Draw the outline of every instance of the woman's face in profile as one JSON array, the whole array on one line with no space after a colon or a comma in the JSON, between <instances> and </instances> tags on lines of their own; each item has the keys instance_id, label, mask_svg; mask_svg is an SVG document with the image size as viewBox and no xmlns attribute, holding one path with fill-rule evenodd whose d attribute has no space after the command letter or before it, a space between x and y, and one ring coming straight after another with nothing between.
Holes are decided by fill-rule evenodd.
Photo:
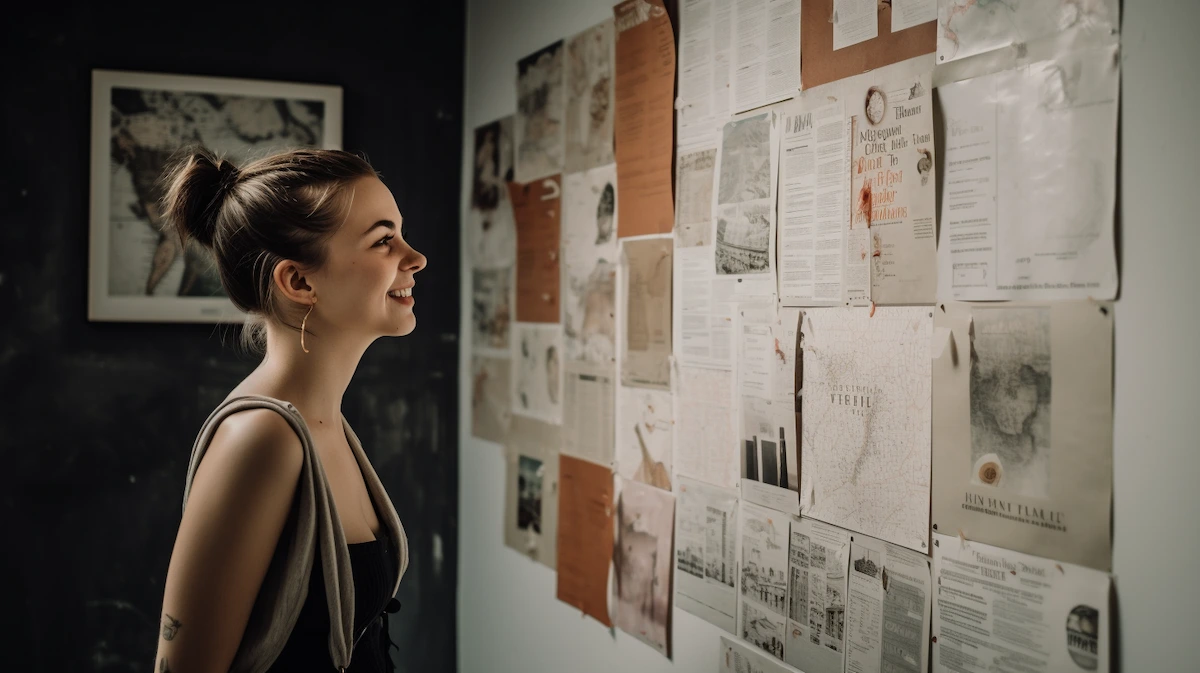
<instances>
[{"instance_id":1,"label":"woman's face in profile","mask_svg":"<svg viewBox=\"0 0 1200 673\"><path fill-rule=\"evenodd\" d=\"M365 333L374 337L407 335L415 329L415 274L426 266L426 258L404 240L405 224L391 191L376 177L367 177L358 179L348 187L346 197L350 203L345 221L328 242L326 264L313 275L318 304L323 308L322 315L333 329ZM389 293L394 290L401 290L399 297Z\"/></svg>"}]
</instances>

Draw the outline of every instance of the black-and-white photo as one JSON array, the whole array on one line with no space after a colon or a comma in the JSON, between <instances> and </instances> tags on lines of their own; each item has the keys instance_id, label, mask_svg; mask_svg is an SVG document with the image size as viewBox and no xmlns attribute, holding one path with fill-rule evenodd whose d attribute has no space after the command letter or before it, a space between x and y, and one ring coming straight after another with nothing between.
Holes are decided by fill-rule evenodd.
<instances>
[{"instance_id":1,"label":"black-and-white photo","mask_svg":"<svg viewBox=\"0 0 1200 673\"><path fill-rule=\"evenodd\" d=\"M716 231L715 267L717 275L736 275L760 273L768 273L770 269L771 202L762 202L721 207L718 217Z\"/></svg>"},{"instance_id":2,"label":"black-and-white photo","mask_svg":"<svg viewBox=\"0 0 1200 673\"><path fill-rule=\"evenodd\" d=\"M559 40L518 61L517 99L517 114L514 127L515 147L515 181L525 183L562 172L564 163L565 125L565 92L563 82L563 41Z\"/></svg>"},{"instance_id":3,"label":"black-and-white photo","mask_svg":"<svg viewBox=\"0 0 1200 673\"><path fill-rule=\"evenodd\" d=\"M731 588L734 588L734 540L731 532L734 528L733 511L710 506L706 510L705 553L704 576Z\"/></svg>"},{"instance_id":4,"label":"black-and-white photo","mask_svg":"<svg viewBox=\"0 0 1200 673\"><path fill-rule=\"evenodd\" d=\"M517 518L518 528L540 534L541 530L541 519L543 480L542 461L528 456L520 455L518 466L518 495Z\"/></svg>"},{"instance_id":5,"label":"black-and-white photo","mask_svg":"<svg viewBox=\"0 0 1200 673\"><path fill-rule=\"evenodd\" d=\"M184 247L168 227L158 206L165 186L159 181L170 159L183 147L200 145L237 165L280 151L302 147L339 147L341 140L341 88L335 87L99 70L93 72L91 267L89 314L91 320L122 320L212 322L241 321L243 316L226 297L210 253L193 240Z\"/></svg>"},{"instance_id":6,"label":"black-and-white photo","mask_svg":"<svg viewBox=\"0 0 1200 673\"><path fill-rule=\"evenodd\" d=\"M741 637L782 661L784 654L784 623L773 615L749 602L742 602L742 620Z\"/></svg>"},{"instance_id":7,"label":"black-and-white photo","mask_svg":"<svg viewBox=\"0 0 1200 673\"><path fill-rule=\"evenodd\" d=\"M513 181L512 134L513 118L509 116L475 128L471 200L468 214L469 236L473 267L491 269L510 267L515 263L516 245L515 221L506 183Z\"/></svg>"},{"instance_id":8,"label":"black-and-white photo","mask_svg":"<svg viewBox=\"0 0 1200 673\"><path fill-rule=\"evenodd\" d=\"M974 335L971 345L970 397L972 461L970 484L991 486L1024 496L1043 497L1048 496L1051 441L1051 327L1050 308L982 309L974 313Z\"/></svg>"},{"instance_id":9,"label":"black-and-white photo","mask_svg":"<svg viewBox=\"0 0 1200 673\"><path fill-rule=\"evenodd\" d=\"M718 191L718 204L728 204L769 198L771 194L770 175L770 114L763 114L728 123L724 126L721 150L721 160Z\"/></svg>"},{"instance_id":10,"label":"black-and-white photo","mask_svg":"<svg viewBox=\"0 0 1200 673\"><path fill-rule=\"evenodd\" d=\"M880 551L860 546L857 549L858 553L853 560L853 568L855 572L875 578L879 579L882 567L880 555Z\"/></svg>"}]
</instances>

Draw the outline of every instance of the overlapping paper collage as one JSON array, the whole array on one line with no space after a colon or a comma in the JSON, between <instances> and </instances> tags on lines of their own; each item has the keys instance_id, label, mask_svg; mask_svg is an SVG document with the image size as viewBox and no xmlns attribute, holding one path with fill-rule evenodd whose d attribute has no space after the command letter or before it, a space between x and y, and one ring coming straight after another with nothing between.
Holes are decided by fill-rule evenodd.
<instances>
[{"instance_id":1,"label":"overlapping paper collage","mask_svg":"<svg viewBox=\"0 0 1200 673\"><path fill-rule=\"evenodd\" d=\"M467 237L471 267L472 434L505 446L507 465L505 544L556 570L558 599L672 657L675 607L726 631L716 669L723 671L987 671L994 657L1020 650L1028 670L1051 670L1067 660L1086 670L1108 670L1111 643L1112 305L1118 291L1115 238L1119 17L1114 0L979 3L956 0L686 0L670 15L660 0L628 0L613 7L613 18L542 48L517 62L515 115L477 128Z\"/></svg>"}]
</instances>

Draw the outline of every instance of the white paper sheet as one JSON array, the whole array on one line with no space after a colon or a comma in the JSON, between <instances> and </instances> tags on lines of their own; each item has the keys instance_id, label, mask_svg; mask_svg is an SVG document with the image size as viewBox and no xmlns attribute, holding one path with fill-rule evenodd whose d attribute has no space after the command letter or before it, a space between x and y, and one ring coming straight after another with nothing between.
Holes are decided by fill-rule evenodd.
<instances>
[{"instance_id":1,"label":"white paper sheet","mask_svg":"<svg viewBox=\"0 0 1200 673\"><path fill-rule=\"evenodd\" d=\"M877 0L834 0L833 5L834 14L832 18L833 40L833 49L836 50L851 46L877 37L878 33Z\"/></svg>"},{"instance_id":2,"label":"white paper sheet","mask_svg":"<svg viewBox=\"0 0 1200 673\"><path fill-rule=\"evenodd\" d=\"M677 146L681 148L712 141L724 117L728 114L729 52L733 0L684 0L679 6L679 52L677 104Z\"/></svg>"},{"instance_id":3,"label":"white paper sheet","mask_svg":"<svg viewBox=\"0 0 1200 673\"><path fill-rule=\"evenodd\" d=\"M676 248L686 248L712 245L712 196L715 183L716 147L714 143L687 150L682 150L678 153L676 178L675 243Z\"/></svg>"},{"instance_id":4,"label":"white paper sheet","mask_svg":"<svg viewBox=\"0 0 1200 673\"><path fill-rule=\"evenodd\" d=\"M970 56L1051 36L1059 36L1076 45L1080 45L1112 40L1120 23L1118 0L1010 0L982 3L975 0L938 0L937 14L938 26L937 58L939 63L947 63Z\"/></svg>"},{"instance_id":5,"label":"white paper sheet","mask_svg":"<svg viewBox=\"0 0 1200 673\"><path fill-rule=\"evenodd\" d=\"M744 117L725 124L718 152L717 186L714 192L713 218L715 270L722 285L722 295L744 301L752 297L758 300L770 298L775 292L775 214L778 150L778 126L776 112L768 111Z\"/></svg>"},{"instance_id":6,"label":"white paper sheet","mask_svg":"<svg viewBox=\"0 0 1200 673\"><path fill-rule=\"evenodd\" d=\"M803 336L803 369L801 503L805 515L927 553L929 536L931 409L930 339L932 331L932 307L874 308L819 308L805 311L801 324Z\"/></svg>"},{"instance_id":7,"label":"white paper sheet","mask_svg":"<svg viewBox=\"0 0 1200 673\"><path fill-rule=\"evenodd\" d=\"M789 596L786 649L786 662L808 673L842 673L846 649L845 628L848 563L850 551L850 532L807 518L792 518L790 530L789 572Z\"/></svg>"},{"instance_id":8,"label":"white paper sheet","mask_svg":"<svg viewBox=\"0 0 1200 673\"><path fill-rule=\"evenodd\" d=\"M933 486L931 512L933 525L943 531L960 531L969 539L1104 570L1112 567L1113 377L1113 306L1107 302L973 303L943 302L934 311L934 326L943 330L941 351L933 358Z\"/></svg>"},{"instance_id":9,"label":"white paper sheet","mask_svg":"<svg viewBox=\"0 0 1200 673\"><path fill-rule=\"evenodd\" d=\"M780 660L784 660L785 624L787 605L787 584L790 519L789 515L742 501L741 505L740 536L740 590L738 632L742 638Z\"/></svg>"},{"instance_id":10,"label":"white paper sheet","mask_svg":"<svg viewBox=\"0 0 1200 673\"><path fill-rule=\"evenodd\" d=\"M928 660L932 583L929 557L861 534L852 536L846 617L846 671L854 673L923 673L928 670Z\"/></svg>"},{"instance_id":11,"label":"white paper sheet","mask_svg":"<svg viewBox=\"0 0 1200 673\"><path fill-rule=\"evenodd\" d=\"M895 33L908 28L937 19L938 0L892 0L891 5L891 32Z\"/></svg>"},{"instance_id":12,"label":"white paper sheet","mask_svg":"<svg viewBox=\"0 0 1200 673\"><path fill-rule=\"evenodd\" d=\"M616 171L614 163L601 167L564 176L562 189L561 272L562 285L560 298L566 355L567 360L615 368L616 277L619 253L616 232Z\"/></svg>"},{"instance_id":13,"label":"white paper sheet","mask_svg":"<svg viewBox=\"0 0 1200 673\"><path fill-rule=\"evenodd\" d=\"M737 491L719 488L681 476L677 495L676 550L676 606L731 633L735 633L737 593L735 588L738 511Z\"/></svg>"},{"instance_id":14,"label":"white paper sheet","mask_svg":"<svg viewBox=\"0 0 1200 673\"><path fill-rule=\"evenodd\" d=\"M564 172L571 173L613 163L613 123L615 108L614 79L614 23L612 17L572 37L566 44L566 64L565 151Z\"/></svg>"},{"instance_id":15,"label":"white paper sheet","mask_svg":"<svg viewBox=\"0 0 1200 673\"><path fill-rule=\"evenodd\" d=\"M1058 671L1093 671L1107 673L1110 668L1112 610L1110 600L1111 579L1108 573L934 533L933 576L937 591L933 608L933 672L978 673L995 670L995 662L1016 658L1024 672L1047 673Z\"/></svg>"},{"instance_id":16,"label":"white paper sheet","mask_svg":"<svg viewBox=\"0 0 1200 673\"><path fill-rule=\"evenodd\" d=\"M719 673L790 673L790 670L775 660L758 652L741 642L722 636L720 640L721 647L718 668Z\"/></svg>"},{"instance_id":17,"label":"white paper sheet","mask_svg":"<svg viewBox=\"0 0 1200 673\"><path fill-rule=\"evenodd\" d=\"M1116 45L1059 56L1006 71L939 87L946 143L941 235L938 256L940 298L965 300L1064 299L1113 299L1118 286L1114 233L1119 70Z\"/></svg>"},{"instance_id":18,"label":"white paper sheet","mask_svg":"<svg viewBox=\"0 0 1200 673\"><path fill-rule=\"evenodd\" d=\"M514 371L512 379L513 388L512 401L514 414L556 425L561 424L562 404L562 327L558 324L526 323L515 323L512 354Z\"/></svg>"},{"instance_id":19,"label":"white paper sheet","mask_svg":"<svg viewBox=\"0 0 1200 673\"><path fill-rule=\"evenodd\" d=\"M666 391L627 387L620 384L617 394L617 400L616 471L623 479L638 481L668 491L672 491L673 439L673 405L671 393Z\"/></svg>"},{"instance_id":20,"label":"white paper sheet","mask_svg":"<svg viewBox=\"0 0 1200 673\"><path fill-rule=\"evenodd\" d=\"M731 85L734 113L742 112L790 98L798 93L800 86L800 0L735 0L733 17L734 33L733 63Z\"/></svg>"},{"instance_id":21,"label":"white paper sheet","mask_svg":"<svg viewBox=\"0 0 1200 673\"><path fill-rule=\"evenodd\" d=\"M731 369L733 365L732 338L732 316L733 306L728 297L722 296L722 289L712 267L713 246L681 248L675 249L674 318L675 352L677 359L682 363Z\"/></svg>"},{"instance_id":22,"label":"white paper sheet","mask_svg":"<svg viewBox=\"0 0 1200 673\"><path fill-rule=\"evenodd\" d=\"M936 298L936 179L931 83L932 57L921 57L901 62L848 80L842 85L849 113L853 118L851 173L851 197L853 204L848 233L848 254L858 263L869 260L871 302L878 304L933 304Z\"/></svg>"},{"instance_id":23,"label":"white paper sheet","mask_svg":"<svg viewBox=\"0 0 1200 673\"><path fill-rule=\"evenodd\" d=\"M561 172L564 164L566 99L564 86L563 41L559 40L517 61L517 113L514 120L514 139L515 143L514 178L516 182L526 184Z\"/></svg>"},{"instance_id":24,"label":"white paper sheet","mask_svg":"<svg viewBox=\"0 0 1200 673\"><path fill-rule=\"evenodd\" d=\"M732 371L679 365L675 401L675 469L677 474L691 477L725 488L737 488L739 474L737 461L738 429L734 391L734 376Z\"/></svg>"},{"instance_id":25,"label":"white paper sheet","mask_svg":"<svg viewBox=\"0 0 1200 673\"><path fill-rule=\"evenodd\" d=\"M615 418L616 390L615 367L602 367L575 362L566 362L564 368L562 438L562 451L611 468L614 462L615 440Z\"/></svg>"},{"instance_id":26,"label":"white paper sheet","mask_svg":"<svg viewBox=\"0 0 1200 673\"><path fill-rule=\"evenodd\" d=\"M849 167L846 162L849 147L843 105L840 101L812 109L809 96L785 108L779 168L780 173L779 218L779 296L782 304L793 306L834 305L843 302L842 257L845 224L849 219Z\"/></svg>"},{"instance_id":27,"label":"white paper sheet","mask_svg":"<svg viewBox=\"0 0 1200 673\"><path fill-rule=\"evenodd\" d=\"M789 330L782 325L774 303L740 305L735 321L739 344L737 374L741 432L739 447L742 500L794 515L799 513L799 491L796 444L796 423L794 395L795 327L790 328L791 344L786 343ZM795 320L796 313L789 311L785 314Z\"/></svg>"}]
</instances>

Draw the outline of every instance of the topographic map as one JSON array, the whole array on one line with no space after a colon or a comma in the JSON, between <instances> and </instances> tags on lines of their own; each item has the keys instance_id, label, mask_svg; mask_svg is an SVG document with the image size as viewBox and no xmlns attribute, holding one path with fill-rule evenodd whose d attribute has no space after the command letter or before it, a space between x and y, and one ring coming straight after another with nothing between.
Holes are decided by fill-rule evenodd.
<instances>
[{"instance_id":1,"label":"topographic map","mask_svg":"<svg viewBox=\"0 0 1200 673\"><path fill-rule=\"evenodd\" d=\"M864 308L831 308L806 311L802 320L803 367L801 503L807 516L919 551L928 553L931 451L931 382L930 345L932 326L931 308L911 307L878 308L872 312Z\"/></svg>"},{"instance_id":2,"label":"topographic map","mask_svg":"<svg viewBox=\"0 0 1200 673\"><path fill-rule=\"evenodd\" d=\"M938 63L944 63L1008 46L1070 31L1079 36L1110 34L1119 23L1117 0L940 0L938 8L938 32L937 53Z\"/></svg>"}]
</instances>

